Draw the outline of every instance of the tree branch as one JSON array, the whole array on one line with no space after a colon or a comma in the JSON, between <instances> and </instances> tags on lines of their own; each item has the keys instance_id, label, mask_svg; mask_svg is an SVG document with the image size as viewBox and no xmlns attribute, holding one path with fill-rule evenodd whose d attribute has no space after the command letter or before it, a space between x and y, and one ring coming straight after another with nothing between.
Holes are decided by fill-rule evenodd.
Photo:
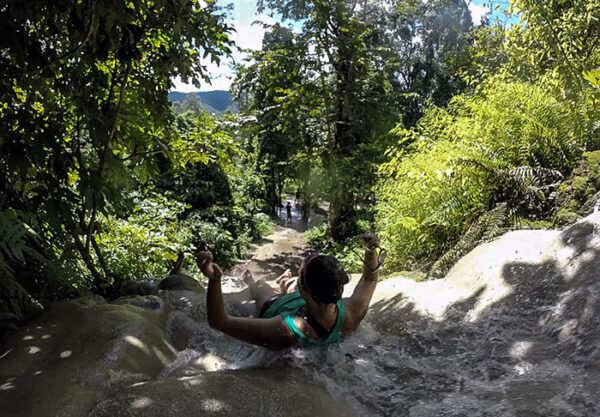
<instances>
[{"instance_id":1,"label":"tree branch","mask_svg":"<svg viewBox=\"0 0 600 417\"><path fill-rule=\"evenodd\" d=\"M95 239L92 239L92 245L100 263L106 277L106 278L110 278L112 276L111 275L108 269L107 265Z\"/></svg>"},{"instance_id":2,"label":"tree branch","mask_svg":"<svg viewBox=\"0 0 600 417\"><path fill-rule=\"evenodd\" d=\"M73 237L75 245L78 251L79 251L86 266L92 275L96 289L100 287L101 282L104 281L104 277L100 274L96 268L92 259L88 251L87 253L84 246L76 233L73 233Z\"/></svg>"},{"instance_id":3,"label":"tree branch","mask_svg":"<svg viewBox=\"0 0 600 417\"><path fill-rule=\"evenodd\" d=\"M128 61L124 73L120 88L120 94L111 129L108 133L100 156L100 160L98 170L98 176L102 179L102 175L107 154L117 128L118 123L126 87L131 66L131 61ZM89 254L89 249L93 234L95 229L97 209L97 198L95 192L93 196L92 213L88 227L86 239L85 249Z\"/></svg>"},{"instance_id":4,"label":"tree branch","mask_svg":"<svg viewBox=\"0 0 600 417\"><path fill-rule=\"evenodd\" d=\"M90 18L89 27L87 32L83 40L73 49L68 51L44 65L38 68L27 71L27 74L33 74L38 73L63 60L72 56L78 52L90 39L93 31L94 25L95 16L94 9L94 2L92 2L92 10Z\"/></svg>"}]
</instances>

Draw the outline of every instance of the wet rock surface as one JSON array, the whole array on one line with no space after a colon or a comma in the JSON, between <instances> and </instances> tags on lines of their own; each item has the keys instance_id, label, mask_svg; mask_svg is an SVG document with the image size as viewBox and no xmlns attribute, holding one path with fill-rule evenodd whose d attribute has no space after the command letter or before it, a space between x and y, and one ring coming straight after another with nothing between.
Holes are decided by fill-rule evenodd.
<instances>
[{"instance_id":1,"label":"wet rock surface","mask_svg":"<svg viewBox=\"0 0 600 417\"><path fill-rule=\"evenodd\" d=\"M182 274L175 274L171 275L160 281L158 288L160 290L183 290L201 292L205 291L204 287L194 278L190 276Z\"/></svg>"},{"instance_id":2,"label":"wet rock surface","mask_svg":"<svg viewBox=\"0 0 600 417\"><path fill-rule=\"evenodd\" d=\"M111 393L105 400L98 402L90 413L90 417L112 417L116 415L141 416L147 417L171 415L182 416L200 415L221 416L252 416L259 417L268 416L297 417L315 415L338 417L351 417L356 415L353 410L336 401L317 383L300 370L292 368L274 368L267 371L260 369L248 369L207 373L184 377L152 380L123 385L119 384L111 388Z\"/></svg>"},{"instance_id":3,"label":"wet rock surface","mask_svg":"<svg viewBox=\"0 0 600 417\"><path fill-rule=\"evenodd\" d=\"M0 348L0 411L9 416L132 416L195 415L218 416L335 416L339 415L402 416L599 416L600 408L597 393L600 388L600 217L593 215L562 231L518 231L509 233L470 252L442 279L419 283L400 276L383 281L378 286L367 317L360 330L327 349L290 349L276 353L242 343L207 327L203 292L183 289L162 290L158 295L127 297L110 303L94 296L57 304L36 322L20 329ZM253 307L239 278L225 276L226 307L231 314L252 315ZM270 268L276 261L268 261L262 274L275 277ZM276 259L263 252L259 260Z\"/></svg>"}]
</instances>

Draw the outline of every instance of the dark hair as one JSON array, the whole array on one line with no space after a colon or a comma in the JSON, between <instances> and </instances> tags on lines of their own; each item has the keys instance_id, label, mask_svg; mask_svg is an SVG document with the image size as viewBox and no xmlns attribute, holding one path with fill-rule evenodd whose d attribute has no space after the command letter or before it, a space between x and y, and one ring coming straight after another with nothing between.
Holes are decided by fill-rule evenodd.
<instances>
[{"instance_id":1,"label":"dark hair","mask_svg":"<svg viewBox=\"0 0 600 417\"><path fill-rule=\"evenodd\" d=\"M342 296L344 285L350 281L347 273L336 259L330 256L316 254L306 258L301 274L302 283L315 301L328 304L337 302Z\"/></svg>"}]
</instances>

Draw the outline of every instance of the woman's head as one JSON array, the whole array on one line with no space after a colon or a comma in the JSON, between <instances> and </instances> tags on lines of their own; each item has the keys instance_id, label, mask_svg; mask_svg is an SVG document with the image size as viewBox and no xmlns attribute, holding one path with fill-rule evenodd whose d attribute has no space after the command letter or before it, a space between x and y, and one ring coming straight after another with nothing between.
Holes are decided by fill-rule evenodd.
<instances>
[{"instance_id":1,"label":"woman's head","mask_svg":"<svg viewBox=\"0 0 600 417\"><path fill-rule=\"evenodd\" d=\"M335 303L341 298L343 291L343 286L349 282L349 277L343 268L335 258L328 256L316 254L309 256L304 260L300 270L300 280L304 290L308 292L315 301L326 304Z\"/></svg>"}]
</instances>

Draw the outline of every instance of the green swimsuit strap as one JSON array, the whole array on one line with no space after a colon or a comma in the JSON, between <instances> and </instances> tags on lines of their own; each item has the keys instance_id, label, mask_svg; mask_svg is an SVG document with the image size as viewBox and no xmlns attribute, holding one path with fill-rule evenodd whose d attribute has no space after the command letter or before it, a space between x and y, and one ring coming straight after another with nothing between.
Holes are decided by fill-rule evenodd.
<instances>
[{"instance_id":1,"label":"green swimsuit strap","mask_svg":"<svg viewBox=\"0 0 600 417\"><path fill-rule=\"evenodd\" d=\"M336 304L338 311L338 316L333 329L328 337L324 339L316 340L309 338L296 327L294 321L296 314L283 316L284 321L295 337L301 344L306 346L325 345L338 341L340 337L342 328L345 318L345 303L341 298Z\"/></svg>"}]
</instances>

